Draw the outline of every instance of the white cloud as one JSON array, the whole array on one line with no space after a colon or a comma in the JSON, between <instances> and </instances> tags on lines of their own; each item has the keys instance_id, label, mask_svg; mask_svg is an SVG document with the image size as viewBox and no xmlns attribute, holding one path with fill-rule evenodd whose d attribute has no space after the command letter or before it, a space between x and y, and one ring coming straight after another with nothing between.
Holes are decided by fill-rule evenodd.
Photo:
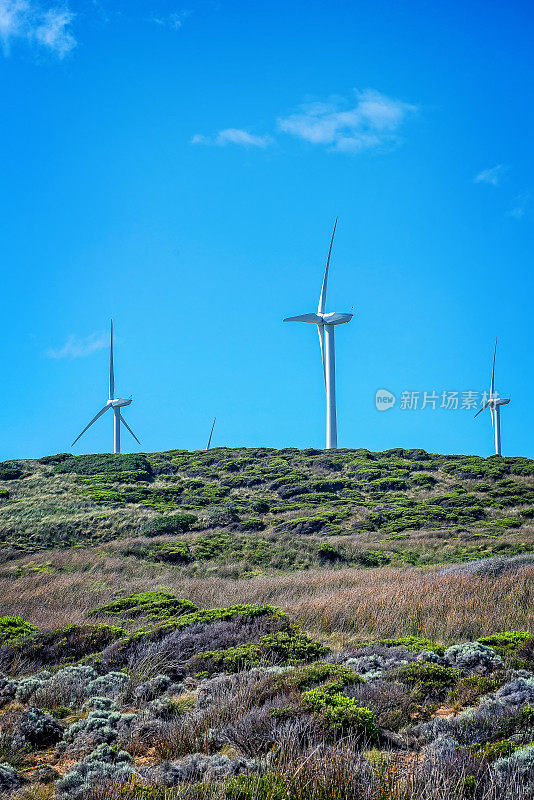
<instances>
[{"instance_id":1,"label":"white cloud","mask_svg":"<svg viewBox=\"0 0 534 800\"><path fill-rule=\"evenodd\" d=\"M345 152L354 152L395 142L398 129L408 116L417 111L417 107L397 99L391 98L372 90L367 90L356 93L356 102L336 96L327 102L318 102L302 105L296 112L278 119L278 130L314 144L326 146L330 149Z\"/></svg>"},{"instance_id":2,"label":"white cloud","mask_svg":"<svg viewBox=\"0 0 534 800\"><path fill-rule=\"evenodd\" d=\"M272 141L271 137L254 135L242 129L233 128L229 128L220 131L216 136L211 137L200 134L193 136L191 140L191 144L199 144L223 146L230 144L234 144L249 147L257 147L264 148L268 146Z\"/></svg>"},{"instance_id":3,"label":"white cloud","mask_svg":"<svg viewBox=\"0 0 534 800\"><path fill-rule=\"evenodd\" d=\"M67 6L44 8L32 0L0 0L0 34L4 47L4 52L8 53L12 42L16 40L23 40L31 44L36 44L61 58L65 56L76 46L77 42L69 28L74 16Z\"/></svg>"},{"instance_id":4,"label":"white cloud","mask_svg":"<svg viewBox=\"0 0 534 800\"><path fill-rule=\"evenodd\" d=\"M173 30L178 30L182 27L185 20L190 14L190 12L186 10L172 13L166 16L153 16L151 21L160 26L169 28Z\"/></svg>"},{"instance_id":5,"label":"white cloud","mask_svg":"<svg viewBox=\"0 0 534 800\"><path fill-rule=\"evenodd\" d=\"M71 334L64 345L58 349L49 348L46 352L47 356L54 359L68 358L73 359L87 356L106 347L108 342L106 334L102 333L94 333L86 337L80 338Z\"/></svg>"},{"instance_id":6,"label":"white cloud","mask_svg":"<svg viewBox=\"0 0 534 800\"><path fill-rule=\"evenodd\" d=\"M485 183L494 186L498 185L506 169L505 165L499 164L491 168L486 169L477 174L473 180L477 183Z\"/></svg>"},{"instance_id":7,"label":"white cloud","mask_svg":"<svg viewBox=\"0 0 534 800\"><path fill-rule=\"evenodd\" d=\"M515 204L513 208L508 212L508 216L520 219L524 217L529 209L530 203L531 198L529 193L522 193L515 198Z\"/></svg>"}]
</instances>

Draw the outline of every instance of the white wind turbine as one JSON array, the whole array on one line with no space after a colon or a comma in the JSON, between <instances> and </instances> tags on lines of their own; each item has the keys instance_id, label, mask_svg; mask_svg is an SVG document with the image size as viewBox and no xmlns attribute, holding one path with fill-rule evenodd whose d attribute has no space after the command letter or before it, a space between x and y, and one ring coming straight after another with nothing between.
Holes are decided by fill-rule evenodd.
<instances>
[{"instance_id":1,"label":"white wind turbine","mask_svg":"<svg viewBox=\"0 0 534 800\"><path fill-rule=\"evenodd\" d=\"M510 399L499 398L495 390L495 363L497 343L496 337L495 344L492 373L489 397L487 401L475 415L475 417L488 407L490 408L494 436L495 448L495 454L501 455L500 415L500 406L510 403Z\"/></svg>"},{"instance_id":2,"label":"white wind turbine","mask_svg":"<svg viewBox=\"0 0 534 800\"><path fill-rule=\"evenodd\" d=\"M326 393L326 449L337 449L336 389L335 380L335 343L334 336L335 326L349 322L354 317L352 313L331 312L325 313L328 273L333 243L337 222L336 218L330 244L318 307L317 313L309 313L284 319L284 322L290 321L312 323L316 323L319 336Z\"/></svg>"},{"instance_id":3,"label":"white wind turbine","mask_svg":"<svg viewBox=\"0 0 534 800\"><path fill-rule=\"evenodd\" d=\"M71 446L73 446L93 424L109 409L113 409L114 415L114 453L120 453L120 423L122 423L140 445L140 442L126 422L121 413L121 408L132 404L132 397L126 399L122 398L115 398L114 375L113 346L113 322L111 319L110 350L109 396L108 402L105 405L88 424L74 441Z\"/></svg>"}]
</instances>

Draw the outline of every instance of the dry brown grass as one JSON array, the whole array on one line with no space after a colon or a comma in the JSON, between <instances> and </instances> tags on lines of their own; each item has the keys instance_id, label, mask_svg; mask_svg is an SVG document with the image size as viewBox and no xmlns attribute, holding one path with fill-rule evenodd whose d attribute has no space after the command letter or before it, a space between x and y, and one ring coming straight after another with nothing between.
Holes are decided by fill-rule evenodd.
<instances>
[{"instance_id":1,"label":"dry brown grass","mask_svg":"<svg viewBox=\"0 0 534 800\"><path fill-rule=\"evenodd\" d=\"M5 565L0 576L1 613L19 614L45 630L84 619L89 610L106 601L117 591L130 592L166 587L204 607L217 607L240 603L263 602L279 606L300 622L308 632L340 647L364 638L422 635L444 642L467 640L501 630L534 630L534 567L525 567L512 574L490 577L459 575L440 576L438 569L397 568L317 570L236 580L218 576L199 578L187 576L179 569L123 557L112 557L97 549L80 551L48 551L33 560L33 564L49 563L49 570L16 578L13 566Z\"/></svg>"}]
</instances>

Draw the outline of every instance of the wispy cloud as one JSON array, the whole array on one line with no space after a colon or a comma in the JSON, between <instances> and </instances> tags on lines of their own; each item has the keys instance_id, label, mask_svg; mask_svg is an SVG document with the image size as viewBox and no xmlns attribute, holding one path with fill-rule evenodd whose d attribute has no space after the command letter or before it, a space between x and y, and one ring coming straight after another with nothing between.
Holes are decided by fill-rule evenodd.
<instances>
[{"instance_id":1,"label":"wispy cloud","mask_svg":"<svg viewBox=\"0 0 534 800\"><path fill-rule=\"evenodd\" d=\"M20 40L30 44L35 44L54 54L62 59L78 44L69 27L75 15L66 6L45 8L32 0L0 0L0 37L3 43L4 51L8 55L12 41Z\"/></svg>"},{"instance_id":2,"label":"wispy cloud","mask_svg":"<svg viewBox=\"0 0 534 800\"><path fill-rule=\"evenodd\" d=\"M201 134L197 134L191 138L191 143L195 144L224 146L231 144L249 147L257 147L264 148L273 142L271 137L266 135L261 136L252 134L243 129L229 128L220 131L214 136L206 136Z\"/></svg>"},{"instance_id":3,"label":"wispy cloud","mask_svg":"<svg viewBox=\"0 0 534 800\"><path fill-rule=\"evenodd\" d=\"M350 99L336 96L325 102L315 102L299 106L294 112L277 120L277 129L279 133L289 134L312 144L324 146L329 150L351 153L370 148L395 144L398 140L400 127L407 117L419 110L416 106L369 89L364 91L355 91ZM233 144L249 147L266 148L275 141L275 136L267 134L259 135L237 128L227 128L212 136L197 134L192 137L191 144L214 145L222 146Z\"/></svg>"},{"instance_id":4,"label":"wispy cloud","mask_svg":"<svg viewBox=\"0 0 534 800\"><path fill-rule=\"evenodd\" d=\"M399 128L408 116L417 111L417 107L400 100L388 97L376 91L369 89L361 92L356 91L353 98L334 97L325 102L316 102L302 105L294 112L277 120L279 130L316 145L325 146L329 149L344 152L355 152L383 145L391 145L397 141Z\"/></svg>"},{"instance_id":5,"label":"wispy cloud","mask_svg":"<svg viewBox=\"0 0 534 800\"><path fill-rule=\"evenodd\" d=\"M46 351L46 355L50 358L57 359L67 358L72 359L88 356L106 347L109 342L105 333L101 332L99 333L94 333L86 337L81 338L71 334L64 345L58 349L50 348Z\"/></svg>"},{"instance_id":6,"label":"wispy cloud","mask_svg":"<svg viewBox=\"0 0 534 800\"><path fill-rule=\"evenodd\" d=\"M183 25L186 18L190 15L190 11L186 10L182 10L163 16L155 15L151 18L154 23L162 27L169 28L172 30L179 30Z\"/></svg>"},{"instance_id":7,"label":"wispy cloud","mask_svg":"<svg viewBox=\"0 0 534 800\"><path fill-rule=\"evenodd\" d=\"M508 212L508 216L510 216L519 219L523 218L526 214L528 210L530 205L531 198L530 193L526 192L519 195L515 198L515 203L512 209Z\"/></svg>"},{"instance_id":8,"label":"wispy cloud","mask_svg":"<svg viewBox=\"0 0 534 800\"><path fill-rule=\"evenodd\" d=\"M494 186L497 186L500 182L506 170L506 166L499 164L493 167L483 170L475 176L474 181L476 183L483 183Z\"/></svg>"}]
</instances>

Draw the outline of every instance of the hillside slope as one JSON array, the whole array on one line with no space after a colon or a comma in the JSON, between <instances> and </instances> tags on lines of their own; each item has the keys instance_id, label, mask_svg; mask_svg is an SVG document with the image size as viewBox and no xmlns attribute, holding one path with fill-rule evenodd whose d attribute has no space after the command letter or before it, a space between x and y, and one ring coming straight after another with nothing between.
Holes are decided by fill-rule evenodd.
<instances>
[{"instance_id":1,"label":"hillside slope","mask_svg":"<svg viewBox=\"0 0 534 800\"><path fill-rule=\"evenodd\" d=\"M206 452L171 451L151 454L73 456L62 454L35 461L4 462L0 467L0 531L4 561L47 548L70 548L141 537L128 551L140 558L190 565L196 575L209 563L235 565L235 575L252 570L292 569L339 564L374 566L385 564L420 564L460 561L497 554L511 555L534 549L534 461L522 458L447 456L400 448L376 454L365 450L217 449Z\"/></svg>"}]
</instances>

